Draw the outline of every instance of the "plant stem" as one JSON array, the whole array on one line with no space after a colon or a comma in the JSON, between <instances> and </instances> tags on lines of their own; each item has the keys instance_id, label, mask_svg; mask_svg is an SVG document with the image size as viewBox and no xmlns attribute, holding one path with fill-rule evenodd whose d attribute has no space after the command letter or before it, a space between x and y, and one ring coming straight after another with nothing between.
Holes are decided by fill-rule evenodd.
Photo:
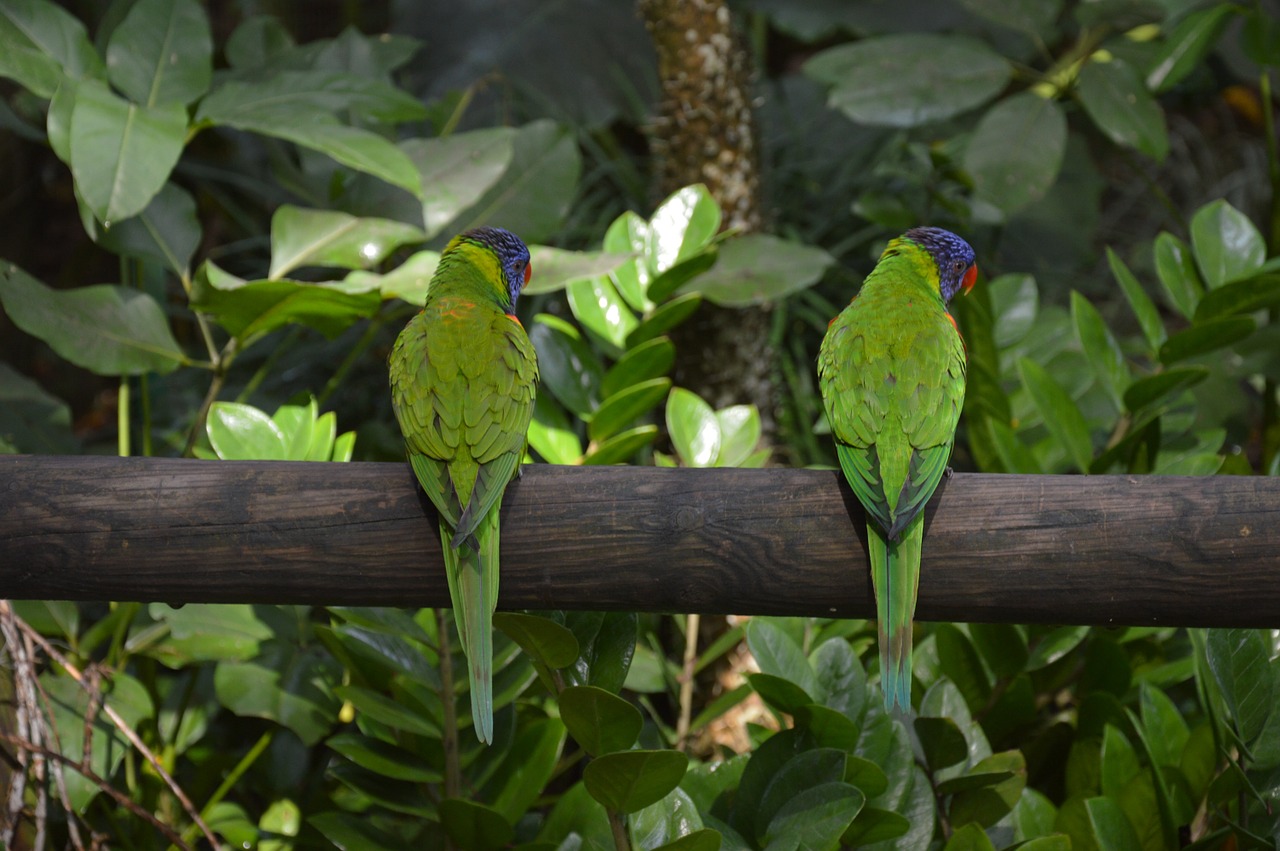
<instances>
[{"instance_id":1,"label":"plant stem","mask_svg":"<svg viewBox=\"0 0 1280 851\"><path fill-rule=\"evenodd\" d=\"M148 375L144 373L139 378L139 392L141 403L142 421L141 436L143 456L151 456L153 452L152 433L151 401Z\"/></svg>"},{"instance_id":2,"label":"plant stem","mask_svg":"<svg viewBox=\"0 0 1280 851\"><path fill-rule=\"evenodd\" d=\"M208 414L214 401L216 401L226 380L226 373L237 351L237 341L232 337L220 353L215 353L212 377L209 388L189 432L183 453L184 457L191 457L199 435L204 430Z\"/></svg>"},{"instance_id":3,"label":"plant stem","mask_svg":"<svg viewBox=\"0 0 1280 851\"><path fill-rule=\"evenodd\" d=\"M441 608L436 608L435 612L439 653L441 682L441 697L443 712L443 726L442 743L445 762L445 797L459 797L461 789L461 776L458 750L459 746L449 631L450 628Z\"/></svg>"},{"instance_id":4,"label":"plant stem","mask_svg":"<svg viewBox=\"0 0 1280 851\"><path fill-rule=\"evenodd\" d=\"M130 409L130 389L128 376L121 376L119 384L117 402L118 434L118 457L126 457L130 456L130 436L129 431Z\"/></svg>"},{"instance_id":5,"label":"plant stem","mask_svg":"<svg viewBox=\"0 0 1280 851\"><path fill-rule=\"evenodd\" d=\"M681 677L680 699L680 710L676 732L677 736L676 749L683 751L687 748L691 716L694 679L694 670L697 659L697 647L701 615L694 613L686 615L685 634L685 647Z\"/></svg>"},{"instance_id":6,"label":"plant stem","mask_svg":"<svg viewBox=\"0 0 1280 851\"><path fill-rule=\"evenodd\" d=\"M317 396L316 401L318 407L323 405L332 394L337 390L351 370L355 363L373 343L382 327L382 315L380 311L369 322L364 332L359 339L349 350L346 356Z\"/></svg>"},{"instance_id":7,"label":"plant stem","mask_svg":"<svg viewBox=\"0 0 1280 851\"><path fill-rule=\"evenodd\" d=\"M631 851L631 845L626 823L626 818L625 814L612 810L608 810L608 817L611 830L617 851Z\"/></svg>"}]
</instances>

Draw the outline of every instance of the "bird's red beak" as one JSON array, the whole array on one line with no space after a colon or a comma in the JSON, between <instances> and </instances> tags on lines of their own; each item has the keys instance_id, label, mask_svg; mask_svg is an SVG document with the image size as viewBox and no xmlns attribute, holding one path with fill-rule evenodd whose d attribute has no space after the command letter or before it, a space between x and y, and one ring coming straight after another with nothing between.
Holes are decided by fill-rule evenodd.
<instances>
[{"instance_id":1,"label":"bird's red beak","mask_svg":"<svg viewBox=\"0 0 1280 851\"><path fill-rule=\"evenodd\" d=\"M972 289L976 281L978 270L976 264L969 266L963 277L961 284L963 292L966 294Z\"/></svg>"}]
</instances>

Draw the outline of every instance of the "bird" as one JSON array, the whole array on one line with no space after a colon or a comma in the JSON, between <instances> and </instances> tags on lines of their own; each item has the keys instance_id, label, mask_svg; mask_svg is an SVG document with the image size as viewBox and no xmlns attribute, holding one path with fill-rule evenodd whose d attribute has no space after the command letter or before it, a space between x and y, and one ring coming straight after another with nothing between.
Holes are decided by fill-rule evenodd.
<instances>
[{"instance_id":1,"label":"bird","mask_svg":"<svg viewBox=\"0 0 1280 851\"><path fill-rule=\"evenodd\" d=\"M963 238L938 227L916 227L889 241L880 258L849 304L830 322L819 351L817 368L820 390L843 475L865 511L871 576L876 603L881 680L885 709L910 712L912 629L920 568L925 506L948 469L965 392L967 351L948 306L955 293L972 289L978 273L974 251Z\"/></svg>"},{"instance_id":2,"label":"bird","mask_svg":"<svg viewBox=\"0 0 1280 851\"><path fill-rule=\"evenodd\" d=\"M455 236L446 246L431 279L423 307L398 335L389 356L389 379L394 413L404 437L407 458L418 482L436 509L450 596L461 646L468 661L473 726L479 741L493 743L493 658L492 621L499 589L499 509L506 487L519 475L539 379L536 351L515 312L519 294L531 278L530 252L522 240L504 228L477 227Z\"/></svg>"}]
</instances>

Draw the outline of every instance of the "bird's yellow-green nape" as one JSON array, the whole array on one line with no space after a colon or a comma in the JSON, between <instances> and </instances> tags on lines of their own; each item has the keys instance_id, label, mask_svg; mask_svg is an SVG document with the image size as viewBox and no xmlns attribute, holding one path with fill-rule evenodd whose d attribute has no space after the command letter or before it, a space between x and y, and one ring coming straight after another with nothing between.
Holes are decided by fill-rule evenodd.
<instances>
[{"instance_id":1,"label":"bird's yellow-green nape","mask_svg":"<svg viewBox=\"0 0 1280 851\"><path fill-rule=\"evenodd\" d=\"M517 475L533 410L538 371L535 351L514 313L520 291L530 276L529 251L523 242L505 229L479 227L459 235L448 243L431 281L422 312L412 318L396 340L389 363L393 408L404 436L410 468L437 511L442 550L460 644L468 662L472 717L478 739L489 744L494 739L492 617L498 597L499 561L499 507L506 488Z\"/></svg>"},{"instance_id":2,"label":"bird's yellow-green nape","mask_svg":"<svg viewBox=\"0 0 1280 851\"><path fill-rule=\"evenodd\" d=\"M819 383L843 475L866 512L872 584L876 598L882 686L886 709L910 710L912 625L918 585L924 517L922 512L946 470L964 397L965 359L963 343L946 306L957 291L970 289L978 275L973 250L962 238L940 228L915 228L890 242L856 297L831 323L822 344L818 364Z\"/></svg>"}]
</instances>

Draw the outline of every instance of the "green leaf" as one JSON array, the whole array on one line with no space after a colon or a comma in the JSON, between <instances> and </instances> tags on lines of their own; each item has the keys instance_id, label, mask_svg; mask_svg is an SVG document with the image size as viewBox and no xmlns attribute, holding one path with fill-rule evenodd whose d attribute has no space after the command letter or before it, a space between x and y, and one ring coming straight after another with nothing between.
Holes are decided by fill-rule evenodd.
<instances>
[{"instance_id":1,"label":"green leaf","mask_svg":"<svg viewBox=\"0 0 1280 851\"><path fill-rule=\"evenodd\" d=\"M1065 389L1041 366L1028 358L1021 358L1018 363L1019 374L1047 428L1075 466L1082 471L1087 471L1092 457L1092 442L1087 424L1078 406Z\"/></svg>"},{"instance_id":2,"label":"green leaf","mask_svg":"<svg viewBox=\"0 0 1280 851\"><path fill-rule=\"evenodd\" d=\"M645 425L633 428L613 436L595 446L582 459L582 464L593 465L608 465L626 463L638 452L653 443L660 433L657 425Z\"/></svg>"},{"instance_id":3,"label":"green leaf","mask_svg":"<svg viewBox=\"0 0 1280 851\"><path fill-rule=\"evenodd\" d=\"M414 226L391 220L376 218L359 218L339 211L307 209L285 204L279 207L272 216L271 231L271 264L268 280L279 280L293 270L303 266L320 266L362 269L378 264L400 245L423 241L425 234Z\"/></svg>"},{"instance_id":4,"label":"green leaf","mask_svg":"<svg viewBox=\"0 0 1280 851\"><path fill-rule=\"evenodd\" d=\"M703 300L699 293L690 292L676 297L654 310L626 339L626 349L634 348L647 341L663 335L690 317Z\"/></svg>"},{"instance_id":5,"label":"green leaf","mask_svg":"<svg viewBox=\"0 0 1280 851\"><path fill-rule=\"evenodd\" d=\"M440 802L439 813L442 825L450 838L458 847L478 851L491 851L509 845L515 834L514 827L494 808L473 801L456 798L446 798Z\"/></svg>"},{"instance_id":6,"label":"green leaf","mask_svg":"<svg viewBox=\"0 0 1280 851\"><path fill-rule=\"evenodd\" d=\"M843 781L845 759L846 755L843 751L832 748L811 748L792 756L769 780L765 792L752 816L754 834L767 844L771 825L786 804L804 791L829 783Z\"/></svg>"},{"instance_id":7,"label":"green leaf","mask_svg":"<svg viewBox=\"0 0 1280 851\"><path fill-rule=\"evenodd\" d=\"M740 307L771 302L816 283L834 261L830 254L819 248L764 234L749 234L728 241L720 246L715 264L710 270L697 278L693 288L709 301L722 306Z\"/></svg>"},{"instance_id":8,"label":"green leaf","mask_svg":"<svg viewBox=\"0 0 1280 851\"><path fill-rule=\"evenodd\" d=\"M922 716L917 716L913 721L913 725L920 742L925 759L930 771L934 772L960 763L968 757L968 743L955 721L949 718Z\"/></svg>"},{"instance_id":9,"label":"green leaf","mask_svg":"<svg viewBox=\"0 0 1280 851\"><path fill-rule=\"evenodd\" d=\"M1116 59L1104 62L1095 59L1086 63L1077 78L1075 91L1085 111L1105 136L1118 145L1134 148L1157 161L1162 161L1169 151L1169 141L1162 110L1147 90L1139 76L1123 61Z\"/></svg>"},{"instance_id":10,"label":"green leaf","mask_svg":"<svg viewBox=\"0 0 1280 851\"><path fill-rule=\"evenodd\" d=\"M1159 51L1153 59L1145 80L1147 88L1157 93L1166 92L1199 66L1216 44L1228 20L1239 11L1236 7L1224 4L1196 11L1185 16L1166 37Z\"/></svg>"},{"instance_id":11,"label":"green leaf","mask_svg":"<svg viewBox=\"0 0 1280 851\"><path fill-rule=\"evenodd\" d=\"M356 269L350 272L342 281L343 288L350 292L363 292L377 290L384 300L398 298L418 307L424 303L429 284L439 264L440 254L434 251L424 250L415 252L394 269L384 274L378 274Z\"/></svg>"},{"instance_id":12,"label":"green leaf","mask_svg":"<svg viewBox=\"0 0 1280 851\"><path fill-rule=\"evenodd\" d=\"M522 290L522 294L540 294L558 291L575 282L606 275L616 270L630 259L630 254L570 251L546 246L535 245L530 247L531 255L530 265L534 271L530 281Z\"/></svg>"},{"instance_id":13,"label":"green leaf","mask_svg":"<svg viewBox=\"0 0 1280 851\"><path fill-rule=\"evenodd\" d=\"M962 0L962 5L971 12L991 22L1014 29L1034 37L1044 37L1059 13L1061 5L1060 0Z\"/></svg>"},{"instance_id":14,"label":"green leaf","mask_svg":"<svg viewBox=\"0 0 1280 851\"><path fill-rule=\"evenodd\" d=\"M722 844L722 836L717 830L710 828L703 828L683 835L672 841L657 847L656 851L719 851Z\"/></svg>"},{"instance_id":15,"label":"green leaf","mask_svg":"<svg viewBox=\"0 0 1280 851\"><path fill-rule=\"evenodd\" d=\"M565 612L565 625L572 630L579 643L580 655L572 667L565 669L566 682L571 685L592 685L614 693L619 691L625 681L635 647L638 626L637 615L633 613Z\"/></svg>"},{"instance_id":16,"label":"green leaf","mask_svg":"<svg viewBox=\"0 0 1280 851\"><path fill-rule=\"evenodd\" d=\"M973 644L961 629L953 624L942 624L935 635L938 658L941 669L947 672L947 677L964 698L964 702L969 709L975 710L987 703L991 690L991 685ZM933 714L944 715L948 713L931 712L927 713L922 704L921 714Z\"/></svg>"},{"instance_id":17,"label":"green leaf","mask_svg":"<svg viewBox=\"0 0 1280 851\"><path fill-rule=\"evenodd\" d=\"M596 442L606 439L621 431L638 417L654 408L666 398L671 388L671 380L667 378L657 378L636 384L605 399L590 420L588 427L588 435L591 441Z\"/></svg>"},{"instance_id":18,"label":"green leaf","mask_svg":"<svg viewBox=\"0 0 1280 851\"><path fill-rule=\"evenodd\" d=\"M1121 259L1108 247L1106 252L1111 271L1119 284L1137 319L1149 346L1154 353L1166 339L1166 332L1158 311L1137 280Z\"/></svg>"},{"instance_id":19,"label":"green leaf","mask_svg":"<svg viewBox=\"0 0 1280 851\"><path fill-rule=\"evenodd\" d=\"M901 837L909 833L913 827L911 821L895 812L868 806L864 806L841 838L842 845L849 847L860 847Z\"/></svg>"},{"instance_id":20,"label":"green leaf","mask_svg":"<svg viewBox=\"0 0 1280 851\"><path fill-rule=\"evenodd\" d=\"M1031 648L1031 653L1025 667L1028 672L1040 670L1052 664L1065 656L1079 645L1088 636L1089 628L1085 626L1060 627L1039 639Z\"/></svg>"},{"instance_id":21,"label":"green leaf","mask_svg":"<svg viewBox=\"0 0 1280 851\"><path fill-rule=\"evenodd\" d=\"M1204 290L1189 250L1181 240L1166 232L1161 232L1156 238L1153 248L1157 276L1163 287L1171 305L1186 317L1190 318L1194 314Z\"/></svg>"},{"instance_id":22,"label":"green leaf","mask_svg":"<svg viewBox=\"0 0 1280 851\"><path fill-rule=\"evenodd\" d=\"M866 671L847 640L834 637L823 642L810 654L809 661L816 677L816 690L825 695L824 703L856 723L861 723L868 699ZM858 783L854 783L870 794L880 794Z\"/></svg>"},{"instance_id":23,"label":"green leaf","mask_svg":"<svg viewBox=\"0 0 1280 851\"><path fill-rule=\"evenodd\" d=\"M486 224L499 224L522 237L527 244L545 242L557 233L575 195L581 168L581 157L574 132L544 118L519 128L512 140L513 152L511 162L502 176L480 200L458 215L456 227L459 231Z\"/></svg>"},{"instance_id":24,"label":"green leaf","mask_svg":"<svg viewBox=\"0 0 1280 851\"><path fill-rule=\"evenodd\" d=\"M661 800L633 814L626 822L633 838L631 847L643 851L660 848L686 849L709 848L714 851L720 847L720 834L714 830L704 830L702 817L691 796L678 786Z\"/></svg>"},{"instance_id":25,"label":"green leaf","mask_svg":"<svg viewBox=\"0 0 1280 851\"><path fill-rule=\"evenodd\" d=\"M559 696L561 719L569 732L583 749L593 757L630 748L640 733L643 723L643 715L627 701L605 690L591 686L569 686L562 690Z\"/></svg>"},{"instance_id":26,"label":"green leaf","mask_svg":"<svg viewBox=\"0 0 1280 851\"><path fill-rule=\"evenodd\" d=\"M436 236L495 186L509 167L514 155L513 141L518 131L508 127L492 127L440 137L402 140L398 145L415 166L420 176L424 229L427 238Z\"/></svg>"},{"instance_id":27,"label":"green leaf","mask_svg":"<svg viewBox=\"0 0 1280 851\"><path fill-rule=\"evenodd\" d=\"M1084 807L1087 815L1088 823L1092 830L1100 851L1124 851L1141 847L1133 828L1119 804L1109 797L1095 797L1084 800Z\"/></svg>"},{"instance_id":28,"label":"green leaf","mask_svg":"<svg viewBox=\"0 0 1280 851\"><path fill-rule=\"evenodd\" d=\"M648 266L652 273L660 274L690 259L701 252L708 246L719 229L721 221L721 210L705 186L697 184L678 189L658 206L648 224L646 250Z\"/></svg>"},{"instance_id":29,"label":"green leaf","mask_svg":"<svg viewBox=\"0 0 1280 851\"><path fill-rule=\"evenodd\" d=\"M686 389L677 387L671 390L666 409L667 428L674 448L686 465L693 467L712 467L720 452L721 434L719 422L712 408L696 394Z\"/></svg>"},{"instance_id":30,"label":"green leaf","mask_svg":"<svg viewBox=\"0 0 1280 851\"><path fill-rule=\"evenodd\" d=\"M1018 801L1026 784L1027 773L1025 759L1021 751L1013 750L995 754L982 760L969 771L968 778L1001 778L992 783L985 783L979 787L956 792L951 803L949 816L954 823L963 824L971 821L987 828L1006 816Z\"/></svg>"},{"instance_id":31,"label":"green leaf","mask_svg":"<svg viewBox=\"0 0 1280 851\"><path fill-rule=\"evenodd\" d=\"M1132 412L1137 412L1201 382L1209 376L1210 372L1206 367L1174 367L1144 378L1134 381L1125 392L1124 397L1125 407Z\"/></svg>"},{"instance_id":32,"label":"green leaf","mask_svg":"<svg viewBox=\"0 0 1280 851\"><path fill-rule=\"evenodd\" d=\"M45 342L64 359L100 375L138 375L149 372L167 373L189 361L173 337L162 307L150 296L138 290L111 285L98 285L63 291L50 289L12 264L0 268L0 301L16 326Z\"/></svg>"},{"instance_id":33,"label":"green leaf","mask_svg":"<svg viewBox=\"0 0 1280 851\"><path fill-rule=\"evenodd\" d=\"M325 742L330 748L361 767L389 778L413 782L440 782L442 778L441 772L423 758L403 748L384 741L353 732L346 732L331 737Z\"/></svg>"},{"instance_id":34,"label":"green leaf","mask_svg":"<svg viewBox=\"0 0 1280 851\"><path fill-rule=\"evenodd\" d=\"M381 304L377 291L351 292L342 282L310 283L288 280L264 280L245 282L234 278L207 261L198 270L193 283L192 306L214 317L221 326L238 339L251 341L263 334L287 324L294 323L311 327L332 338L359 319L372 316Z\"/></svg>"},{"instance_id":35,"label":"green leaf","mask_svg":"<svg viewBox=\"0 0 1280 851\"><path fill-rule=\"evenodd\" d=\"M543 385L571 412L585 419L590 417L599 404L603 368L598 357L575 327L562 319L546 314L538 314L534 318L529 335L537 352L539 369Z\"/></svg>"},{"instance_id":36,"label":"green leaf","mask_svg":"<svg viewBox=\"0 0 1280 851\"><path fill-rule=\"evenodd\" d=\"M812 705L813 699L804 689L789 680L782 677L764 673L746 674L747 681L765 703L775 710L794 716L805 706Z\"/></svg>"},{"instance_id":37,"label":"green leaf","mask_svg":"<svg viewBox=\"0 0 1280 851\"><path fill-rule=\"evenodd\" d=\"M606 399L630 387L667 375L675 362L675 347L667 337L659 337L645 342L628 350L605 374L601 386L601 393Z\"/></svg>"},{"instance_id":38,"label":"green leaf","mask_svg":"<svg viewBox=\"0 0 1280 851\"><path fill-rule=\"evenodd\" d=\"M997 679L1012 678L1023 671L1028 659L1027 641L1019 627L1009 624L997 624L973 623L969 626L969 634L972 642L983 660Z\"/></svg>"},{"instance_id":39,"label":"green leaf","mask_svg":"<svg viewBox=\"0 0 1280 851\"><path fill-rule=\"evenodd\" d=\"M1206 293L1197 306L1194 318L1196 322L1225 316L1248 313L1280 306L1280 274L1261 274L1244 280L1225 284Z\"/></svg>"},{"instance_id":40,"label":"green leaf","mask_svg":"<svg viewBox=\"0 0 1280 851\"><path fill-rule=\"evenodd\" d=\"M857 747L860 737L860 730L856 724L839 711L820 704L810 703L796 707L794 716L796 727L804 730L818 746L849 752ZM846 754L844 780L856 786L869 795L878 793L872 789L877 787L881 793L887 786L887 779L873 763ZM750 676L765 677L770 675L756 674Z\"/></svg>"},{"instance_id":41,"label":"green leaf","mask_svg":"<svg viewBox=\"0 0 1280 851\"><path fill-rule=\"evenodd\" d=\"M836 849L839 845L840 837L850 825L865 802L865 796L857 788L841 782L829 782L803 790L786 802L778 811L771 822L764 838L765 847L773 848Z\"/></svg>"},{"instance_id":42,"label":"green leaf","mask_svg":"<svg viewBox=\"0 0 1280 851\"><path fill-rule=\"evenodd\" d=\"M484 798L493 802L493 806L512 824L517 824L542 793L554 774L563 749L566 733L563 723L553 718L540 718L520 727L516 740L490 784L484 791Z\"/></svg>"},{"instance_id":43,"label":"green leaf","mask_svg":"<svg viewBox=\"0 0 1280 851\"><path fill-rule=\"evenodd\" d=\"M279 640L264 642L258 657L247 662L220 662L215 669L214 684L218 702L237 715L269 719L290 729L307 745L313 745L329 733L336 720L339 707L334 687L340 675L338 663L317 647L305 647Z\"/></svg>"},{"instance_id":44,"label":"green leaf","mask_svg":"<svg viewBox=\"0 0 1280 851\"><path fill-rule=\"evenodd\" d=\"M591 761L583 771L583 781L588 793L608 810L623 813L635 812L660 800L679 784L687 769L688 757L680 752L668 750L634 750L606 754Z\"/></svg>"},{"instance_id":45,"label":"green leaf","mask_svg":"<svg viewBox=\"0 0 1280 851\"><path fill-rule=\"evenodd\" d=\"M735 467L745 464L759 442L761 435L761 425L759 413L754 405L733 405L716 412L716 417L720 428L721 442L715 465L719 467Z\"/></svg>"},{"instance_id":46,"label":"green leaf","mask_svg":"<svg viewBox=\"0 0 1280 851\"><path fill-rule=\"evenodd\" d=\"M930 34L902 34L870 38L824 50L805 63L804 74L832 87L828 103L859 123L890 127L915 127L952 118L993 98L1004 88L1012 72L1008 63L984 43L965 36Z\"/></svg>"},{"instance_id":47,"label":"green leaf","mask_svg":"<svg viewBox=\"0 0 1280 851\"><path fill-rule=\"evenodd\" d=\"M553 670L570 666L579 656L579 646L576 638L570 630L548 618L536 615L508 612L496 612L493 617L493 625L504 632L514 641L533 659Z\"/></svg>"},{"instance_id":48,"label":"green leaf","mask_svg":"<svg viewBox=\"0 0 1280 851\"><path fill-rule=\"evenodd\" d=\"M549 394L540 393L536 396L534 413L528 432L529 445L546 463L559 464L574 464L579 462L583 454L582 445L567 416Z\"/></svg>"},{"instance_id":49,"label":"green leaf","mask_svg":"<svg viewBox=\"0 0 1280 851\"><path fill-rule=\"evenodd\" d=\"M38 454L72 454L76 444L72 433L70 408L65 402L47 392L38 384L15 370L6 363L0 362L0 438L19 452ZM0 301L4 298L3 278L0 278Z\"/></svg>"},{"instance_id":50,"label":"green leaf","mask_svg":"<svg viewBox=\"0 0 1280 851\"><path fill-rule=\"evenodd\" d=\"M627 306L607 276L573 281L566 288L569 304L574 316L585 329L607 344L614 354L619 355L625 349L628 335L639 325L639 321Z\"/></svg>"},{"instance_id":51,"label":"green leaf","mask_svg":"<svg viewBox=\"0 0 1280 851\"><path fill-rule=\"evenodd\" d=\"M88 77L104 78L105 69L81 22L68 11L47 0L8 0L0 6L0 76L11 78L32 91L39 98L52 98L64 75L76 80Z\"/></svg>"},{"instance_id":52,"label":"green leaf","mask_svg":"<svg viewBox=\"0 0 1280 851\"><path fill-rule=\"evenodd\" d=\"M1192 326L1171 336L1160 348L1159 356L1162 363L1171 364L1188 358L1195 357L1230 346L1246 338L1256 330L1255 320L1246 316L1213 319L1198 322Z\"/></svg>"},{"instance_id":53,"label":"green leaf","mask_svg":"<svg viewBox=\"0 0 1280 851\"><path fill-rule=\"evenodd\" d=\"M130 103L117 97L103 84L95 80L84 80L77 86L71 114L70 165L80 196L104 228L141 212L165 184L183 149L187 127L187 112L181 104L172 103L151 107Z\"/></svg>"},{"instance_id":54,"label":"green leaf","mask_svg":"<svg viewBox=\"0 0 1280 851\"><path fill-rule=\"evenodd\" d=\"M1248 629L1214 629L1208 631L1207 655L1210 668L1243 741L1248 744L1263 728L1269 716L1276 710L1273 701L1273 680L1268 663L1270 651L1261 631Z\"/></svg>"},{"instance_id":55,"label":"green leaf","mask_svg":"<svg viewBox=\"0 0 1280 851\"><path fill-rule=\"evenodd\" d=\"M106 51L106 65L110 82L135 103L148 107L169 103L189 104L207 91L212 77L212 38L208 19L201 5L195 0L138 0L111 34Z\"/></svg>"},{"instance_id":56,"label":"green leaf","mask_svg":"<svg viewBox=\"0 0 1280 851\"><path fill-rule=\"evenodd\" d=\"M971 822L954 831L944 847L943 851L995 851L995 847L983 829L975 823Z\"/></svg>"},{"instance_id":57,"label":"green leaf","mask_svg":"<svg viewBox=\"0 0 1280 851\"><path fill-rule=\"evenodd\" d=\"M964 156L964 168L972 177L976 196L1009 214L1044 198L1057 179L1066 149L1067 129L1065 116L1057 103L1028 92L1023 92L1004 99L984 115L973 132Z\"/></svg>"},{"instance_id":58,"label":"green leaf","mask_svg":"<svg viewBox=\"0 0 1280 851\"><path fill-rule=\"evenodd\" d=\"M201 227L196 215L195 203L190 194L172 182L167 182L140 214L117 223L107 230L100 231L97 237L99 244L116 253L159 262L183 279L189 276L191 259L201 239Z\"/></svg>"},{"instance_id":59,"label":"green leaf","mask_svg":"<svg viewBox=\"0 0 1280 851\"><path fill-rule=\"evenodd\" d=\"M1266 247L1262 236L1249 218L1225 201L1219 200L1200 208L1192 218L1191 236L1195 259L1209 289L1213 289L1223 284L1244 278L1259 270L1266 258Z\"/></svg>"},{"instance_id":60,"label":"green leaf","mask_svg":"<svg viewBox=\"0 0 1280 851\"><path fill-rule=\"evenodd\" d=\"M421 735L438 737L441 733L436 724L430 719L413 711L400 702L377 691L353 684L336 686L332 693L337 697L352 704L357 711L371 719L394 729Z\"/></svg>"},{"instance_id":61,"label":"green leaf","mask_svg":"<svg viewBox=\"0 0 1280 851\"><path fill-rule=\"evenodd\" d=\"M645 302L649 304L664 301L691 281L698 279L714 266L719 258L717 246L709 246L703 252L683 261L653 277L645 294ZM701 286L691 290L701 293Z\"/></svg>"},{"instance_id":62,"label":"green leaf","mask_svg":"<svg viewBox=\"0 0 1280 851\"><path fill-rule=\"evenodd\" d=\"M602 247L606 252L630 254L635 258L620 265L611 276L620 293L637 313L652 308L652 301L645 297L652 275L648 265L648 246L651 235L648 222L632 211L626 211L611 223L605 234Z\"/></svg>"},{"instance_id":63,"label":"green leaf","mask_svg":"<svg viewBox=\"0 0 1280 851\"><path fill-rule=\"evenodd\" d=\"M1105 795L1119 799L1124 789L1136 779L1141 771L1136 752L1120 730L1108 723L1104 728L1100 760L1101 772L1101 791Z\"/></svg>"},{"instance_id":64,"label":"green leaf","mask_svg":"<svg viewBox=\"0 0 1280 851\"><path fill-rule=\"evenodd\" d=\"M368 815L337 811L327 811L308 816L306 821L340 851L409 851L414 845L376 827Z\"/></svg>"},{"instance_id":65,"label":"green leaf","mask_svg":"<svg viewBox=\"0 0 1280 851\"><path fill-rule=\"evenodd\" d=\"M1077 338L1097 380L1118 409L1123 408L1123 393L1130 382L1130 372L1118 342L1095 307L1083 296L1073 289L1071 295L1071 312Z\"/></svg>"},{"instance_id":66,"label":"green leaf","mask_svg":"<svg viewBox=\"0 0 1280 851\"><path fill-rule=\"evenodd\" d=\"M272 630L255 615L253 606L247 604L225 605L188 605L177 610L165 604L154 603L149 605L149 613L153 619L168 626L170 635L158 649L162 660L174 667L201 662L228 660L241 661L249 659L258 653L260 644L272 637Z\"/></svg>"}]
</instances>

